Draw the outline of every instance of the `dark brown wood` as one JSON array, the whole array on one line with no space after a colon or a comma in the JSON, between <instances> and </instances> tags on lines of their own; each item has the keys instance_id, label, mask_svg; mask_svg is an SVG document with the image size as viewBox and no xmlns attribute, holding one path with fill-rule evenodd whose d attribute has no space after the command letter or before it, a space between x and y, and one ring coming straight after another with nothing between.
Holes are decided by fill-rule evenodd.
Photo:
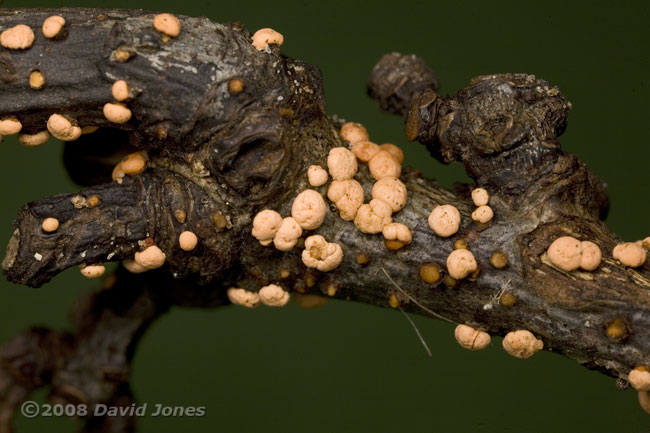
<instances>
[{"instance_id":1,"label":"dark brown wood","mask_svg":"<svg viewBox=\"0 0 650 433\"><path fill-rule=\"evenodd\" d=\"M330 207L323 225L314 232L342 245L345 259L337 269L323 274L302 265L300 247L286 253L259 244L250 234L253 216L266 207L289 216L293 197L308 187L306 169L314 163L325 167L329 148L345 145L338 134L341 122L327 117L318 68L283 56L276 45L262 53L251 46L249 33L239 23L217 24L203 18L182 17L182 35L166 43L152 26L153 14L137 10L63 10L68 21L66 38L50 41L38 34L34 47L22 52L0 51L0 117L16 116L29 134L43 129L51 113L61 113L83 125L117 127L103 119L102 106L111 100L111 82L125 78L136 90L136 97L128 103L134 118L118 128L128 132L127 144L146 151L150 160L145 173L81 191L82 198L97 195L101 200L99 207L73 206L81 200L73 193L28 203L19 213L2 268L12 282L38 287L68 267L128 259L150 238L167 254L167 263L158 271L135 276L119 271L117 284L74 309L79 331L71 336L44 330L30 331L5 346L1 353L0 398L0 431L10 431L12 410L36 387L51 385L55 396L66 401L85 399L90 403L130 400L128 385L130 355L146 326L171 305L222 306L228 286L256 289L273 282L290 291L308 292L387 307L390 295L398 296L405 311L438 316L498 335L526 328L544 341L545 347L618 379L622 388L632 367L650 363L650 264L631 270L612 259L612 248L621 240L601 223L609 207L604 185L576 156L562 152L558 138L566 126L569 104L556 87L533 76L505 74L478 78L451 98L438 95L435 78L418 58L394 53L380 60L369 81L369 92L384 110L405 115L407 137L421 141L437 159L461 161L474 182L490 191L495 218L485 226L473 222L469 185L448 192L409 168L401 174L409 194L408 205L393 218L413 229L413 243L395 252L387 250L382 236L363 234ZM596 272L564 272L551 265L544 252L555 238L566 234L599 244L605 260ZM464 239L480 265L480 275L446 285L446 259L458 239ZM442 239L428 227L427 216L437 204L454 204L464 217L458 234ZM0 26L26 23L36 29L53 10L0 10ZM418 272L423 263L437 263L442 275L436 284L423 283ZM176 238L186 229L198 235L200 247L189 253L180 249ZM628 328L628 337L611 342L604 329L616 317ZM35 67L46 74L44 90L30 90L25 79ZM54 234L45 234L39 225L45 217L56 217L62 224ZM364 165L356 176L369 198L373 181ZM91 431L120 431L132 428L128 421L123 425L100 424L87 427ZM507 255L508 266L498 270L489 264L496 250ZM82 163L68 165L83 179L93 178ZM118 48L132 54L126 63L114 61ZM228 91L232 79L243 82L243 92ZM71 161L83 161L87 154L78 146ZM98 147L107 133L102 128L96 134ZM174 215L179 209L187 215L182 223ZM279 269L289 270L289 278L280 278ZM361 265L355 258L361 254L368 260ZM498 300L506 292L508 307ZM21 362L31 369L16 369Z\"/></svg>"}]
</instances>

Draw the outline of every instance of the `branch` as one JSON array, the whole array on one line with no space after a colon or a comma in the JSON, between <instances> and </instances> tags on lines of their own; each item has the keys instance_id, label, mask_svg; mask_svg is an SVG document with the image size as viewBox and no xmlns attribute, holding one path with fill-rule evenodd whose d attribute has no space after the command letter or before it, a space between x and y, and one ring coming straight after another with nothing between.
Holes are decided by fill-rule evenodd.
<instances>
[{"instance_id":1,"label":"branch","mask_svg":"<svg viewBox=\"0 0 650 433\"><path fill-rule=\"evenodd\" d=\"M460 160L476 184L490 191L495 218L485 225L473 222L469 185L446 191L411 169L404 169L401 178L408 190L408 205L392 218L411 228L413 243L394 252L386 248L382 236L363 234L331 208L317 231L304 231L303 238L315 232L342 246L344 257L338 268L325 273L304 267L300 247L286 252L262 246L251 236L252 218L265 207L290 216L293 198L308 187L306 172L313 163L326 167L330 148L347 145L339 136L340 121L326 117L320 75L316 68L281 55L278 45L259 52L250 43L250 34L238 24L220 25L204 19L181 17L183 32L167 43L152 26L153 14L137 11L58 10L66 19L67 37L52 42L39 36L31 49L19 52L3 51L4 73L0 85L0 117L17 116L28 134L44 129L50 113L59 112L83 126L118 127L128 131L130 144L148 153L146 172L125 178L124 182L91 187L79 193L84 197L99 196L101 205L75 207L69 194L29 203L20 211L3 267L10 281L39 287L65 268L126 259L152 241L166 253L166 265L158 272L141 276L143 282L176 280L184 289L162 303L203 306L221 303L231 285L255 291L272 282L289 291L314 293L386 307L396 298L405 311L438 316L498 335L525 328L543 340L545 349L563 354L588 367L620 379L624 387L629 370L648 363L650 352L650 266L629 269L612 258L612 249L621 240L602 223L609 205L604 185L576 156L562 152L558 138L565 129L570 103L550 84L531 75L509 74L479 77L451 98L438 95L435 77L418 58L394 53L381 59L369 81L369 92L384 110L406 116L406 137L422 142L436 158L446 162ZM564 272L550 263L545 253L553 240L566 234L598 244L605 260L595 272ZM126 80L138 93L127 105L134 115L126 125L113 125L103 117L102 106L111 100L110 87L116 79ZM465 242L479 263L480 274L458 281L447 277L446 261L457 241ZM463 216L459 232L449 238L440 238L428 227L427 216L439 204L453 204ZM116 334L124 349L133 345L135 336L162 310L155 307L131 310L131 333ZM8 27L25 22L35 29L52 11L1 10L0 25ZM49 80L43 91L25 89L25 78L37 65ZM54 377L77 384L86 377L68 355L67 367ZM178 247L178 235L187 229L197 234L200 246L189 252ZM435 263L442 275L434 284L426 283L418 276L421 264ZM374 181L364 164L354 178L364 186L367 201ZM39 224L48 216L63 222L54 234L43 233ZM503 269L489 264L495 252L505 253L509 264ZM605 331L615 318L625 331L617 337ZM114 60L118 49L129 51L132 59L123 64ZM116 392L114 387L100 395L87 391L97 401L106 401ZM231 80L243 82L244 92L228 91ZM117 306L127 307L136 301L114 297ZM510 299L508 307L498 301L505 292ZM37 338L30 353L45 344ZM94 326L88 337L103 334ZM186 218L175 218L177 209L185 212ZM326 195L327 185L315 189ZM100 128L97 143L104 142Z\"/></svg>"}]
</instances>

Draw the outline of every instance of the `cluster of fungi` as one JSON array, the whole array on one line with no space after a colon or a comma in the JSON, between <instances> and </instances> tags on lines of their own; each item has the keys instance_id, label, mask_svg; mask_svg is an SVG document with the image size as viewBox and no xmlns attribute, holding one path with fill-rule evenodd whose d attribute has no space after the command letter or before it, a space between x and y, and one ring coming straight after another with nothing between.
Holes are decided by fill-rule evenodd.
<instances>
[{"instance_id":1,"label":"cluster of fungi","mask_svg":"<svg viewBox=\"0 0 650 433\"><path fill-rule=\"evenodd\" d=\"M603 225L609 203L604 185L576 156L562 152L558 139L566 127L570 105L557 88L529 74L501 74L478 77L453 96L441 96L435 75L416 56L394 53L381 57L368 82L368 91L382 110L404 116L406 139L424 144L432 156L443 162L461 161L476 186L458 185L450 192L403 165L404 153L394 143L376 144L362 125L327 115L318 68L282 55L283 35L267 27L252 35L239 23L218 24L205 19L123 10L66 9L58 11L9 9L0 11L0 136L17 134L23 146L40 146L52 136L66 143L66 164L74 178L88 180L85 191L32 202L20 210L2 267L9 281L38 288L63 270L77 265L86 278L103 277L101 290L74 307L76 334L32 328L0 348L0 432L11 431L12 414L34 389L50 385L54 401L129 405L134 401L128 386L132 349L148 326L173 305L215 307L230 304L281 307L292 298L302 307L320 306L327 297L363 302L446 319L456 324L455 337L462 347L475 351L489 346L492 335L502 335L505 352L524 360L545 347L616 378L619 388L634 387L642 407L650 413L650 269L645 261L650 239L625 243ZM133 419L88 419L87 431L132 431ZM105 275L108 262L121 262L115 274Z\"/></svg>"}]
</instances>

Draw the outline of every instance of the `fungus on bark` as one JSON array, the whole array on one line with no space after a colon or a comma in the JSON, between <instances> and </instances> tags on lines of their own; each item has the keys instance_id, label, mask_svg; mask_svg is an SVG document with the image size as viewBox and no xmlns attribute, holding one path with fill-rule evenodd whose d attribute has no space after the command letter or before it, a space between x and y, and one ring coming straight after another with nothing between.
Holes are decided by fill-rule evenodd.
<instances>
[{"instance_id":1,"label":"fungus on bark","mask_svg":"<svg viewBox=\"0 0 650 433\"><path fill-rule=\"evenodd\" d=\"M510 329L528 330L523 339L505 338L512 353L527 355L543 346L620 380L626 386L630 372L650 357L650 267L642 262L633 269L608 257L589 274L578 271L590 240L608 256L621 241L601 221L609 206L604 184L575 156L562 151L558 138L565 129L570 102L550 83L527 74L499 74L478 77L451 97L439 95L436 78L418 57L393 53L383 57L372 72L367 89L384 111L404 116L406 137L424 144L434 157L444 162L460 161L474 184L490 192L490 206L499 217L484 226L472 223L471 212L486 200L472 201L469 185L449 192L410 168L402 169L394 147L380 149L347 180L331 182L327 194L344 219L328 208L322 224L303 242L301 225L289 214L294 197L309 187L306 171L311 164L324 165L331 150L370 139L364 127L327 116L320 73L315 67L281 54L279 35L255 39L240 23L218 24L203 18L177 17L184 30L166 44L151 26L155 15L144 11L64 9L66 37L54 41L36 38L31 46L5 52L10 71L20 71L20 80L0 80L0 119L20 119L20 141L28 145L42 144L49 136L46 126L61 140L96 140L97 146L77 146L72 154L80 161L92 160L90 147L121 157L131 151L112 152L117 147L133 146L147 154L146 171L110 182L110 171L78 194L62 194L28 203L19 212L2 267L9 281L38 288L69 267L121 262L116 285L96 294L89 304L76 307L78 331L70 335L47 330L29 330L0 350L0 408L10 415L35 388L48 385L67 402L81 395L90 405L134 400L128 391L130 354L149 325L173 305L207 307L235 303L276 305L285 305L292 292L320 294L386 307L392 294L402 310L443 318L500 336ZM1 28L39 28L52 11L1 9ZM382 233L398 207L400 223L411 228L411 245L394 253L382 247ZM393 208L390 197L369 199L375 179L398 178L408 193L408 201ZM99 364L117 354L122 375L111 381L96 367L83 376L73 367L89 359ZM255 216L266 209L276 209L275 223L258 240L273 244L281 251L254 243ZM124 106L107 100L117 76L139 91ZM481 274L443 270L448 257L471 254ZM571 235L570 266L558 266L549 248L556 239ZM314 251L315 269L301 260L314 235L327 240L326 250ZM178 246L178 235L190 229L202 243L189 253ZM73 176L91 180L87 163L70 164ZM55 233L40 230L46 217L63 221ZM319 262L340 254L337 267L318 271ZM37 66L47 81L28 88ZM82 136L78 123L100 128L92 136ZM58 47L40 59L45 43ZM104 418L103 431L118 431ZM409 303L396 285L417 302ZM33 363L35 353L47 363ZM279 275L282 285L270 284ZM6 427L12 417L0 418ZM228 86L237 79L243 86Z\"/></svg>"}]
</instances>

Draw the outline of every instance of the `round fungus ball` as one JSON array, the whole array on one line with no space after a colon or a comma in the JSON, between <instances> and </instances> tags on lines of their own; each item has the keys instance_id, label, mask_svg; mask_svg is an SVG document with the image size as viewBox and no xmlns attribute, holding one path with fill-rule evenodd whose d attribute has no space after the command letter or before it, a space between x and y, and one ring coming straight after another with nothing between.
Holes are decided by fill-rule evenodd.
<instances>
[{"instance_id":1,"label":"round fungus ball","mask_svg":"<svg viewBox=\"0 0 650 433\"><path fill-rule=\"evenodd\" d=\"M491 338L489 334L483 331L478 330L464 324L460 324L455 329L454 335L457 341L463 348L476 351L477 350L481 350L485 348L489 345Z\"/></svg>"},{"instance_id":2,"label":"round fungus ball","mask_svg":"<svg viewBox=\"0 0 650 433\"><path fill-rule=\"evenodd\" d=\"M29 79L29 84L32 89L38 90L43 88L45 84L45 76L41 71L37 70L34 70L30 72Z\"/></svg>"},{"instance_id":3,"label":"round fungus ball","mask_svg":"<svg viewBox=\"0 0 650 433\"><path fill-rule=\"evenodd\" d=\"M145 170L147 159L145 152L139 151L139 152L135 152L128 155L120 162L121 169L125 174L134 175L139 174Z\"/></svg>"},{"instance_id":4,"label":"round fungus ball","mask_svg":"<svg viewBox=\"0 0 650 433\"><path fill-rule=\"evenodd\" d=\"M602 254L600 249L597 244L590 241L581 242L582 253L581 257L580 268L581 268L587 271L592 271L596 270L599 266L601 262L602 258Z\"/></svg>"},{"instance_id":5,"label":"round fungus ball","mask_svg":"<svg viewBox=\"0 0 650 433\"><path fill-rule=\"evenodd\" d=\"M635 369L631 370L628 376L628 380L630 384L635 390L640 391L650 391L650 372L647 367L643 366L637 366Z\"/></svg>"},{"instance_id":6,"label":"round fungus ball","mask_svg":"<svg viewBox=\"0 0 650 433\"><path fill-rule=\"evenodd\" d=\"M32 134L19 134L18 139L21 144L28 147L34 147L39 146L47 142L50 137L50 133L45 130Z\"/></svg>"},{"instance_id":7,"label":"round fungus ball","mask_svg":"<svg viewBox=\"0 0 650 433\"><path fill-rule=\"evenodd\" d=\"M308 181L311 186L318 187L324 185L328 180L328 172L319 165L311 165L308 170Z\"/></svg>"},{"instance_id":8,"label":"round fungus ball","mask_svg":"<svg viewBox=\"0 0 650 433\"><path fill-rule=\"evenodd\" d=\"M57 15L53 15L45 19L42 26L42 31L43 35L47 38L54 38L59 35L66 23L65 19L62 17Z\"/></svg>"},{"instance_id":9,"label":"round fungus ball","mask_svg":"<svg viewBox=\"0 0 650 433\"><path fill-rule=\"evenodd\" d=\"M650 249L650 237L648 237L641 241L642 246L643 246L648 249Z\"/></svg>"},{"instance_id":10,"label":"round fungus ball","mask_svg":"<svg viewBox=\"0 0 650 433\"><path fill-rule=\"evenodd\" d=\"M101 265L89 265L81 268L80 271L83 276L90 279L98 278L102 276L105 272L105 266Z\"/></svg>"},{"instance_id":11,"label":"round fungus ball","mask_svg":"<svg viewBox=\"0 0 650 433\"><path fill-rule=\"evenodd\" d=\"M129 99L130 95L130 90L129 86L126 81L122 80L118 80L113 83L112 88L112 94L115 99L120 102Z\"/></svg>"},{"instance_id":12,"label":"round fungus ball","mask_svg":"<svg viewBox=\"0 0 650 433\"><path fill-rule=\"evenodd\" d=\"M360 162L364 163L368 163L381 149L378 145L370 141L366 140L362 140L353 142L351 150Z\"/></svg>"},{"instance_id":13,"label":"round fungus ball","mask_svg":"<svg viewBox=\"0 0 650 433\"><path fill-rule=\"evenodd\" d=\"M492 220L493 216L494 216L493 211L490 206L484 205L477 208L472 214L472 219L477 222L484 224Z\"/></svg>"},{"instance_id":14,"label":"round fungus ball","mask_svg":"<svg viewBox=\"0 0 650 433\"><path fill-rule=\"evenodd\" d=\"M623 243L616 246L613 251L613 257L624 265L635 268L641 266L645 263L647 254L645 249L640 245L636 243Z\"/></svg>"},{"instance_id":15,"label":"round fungus ball","mask_svg":"<svg viewBox=\"0 0 650 433\"><path fill-rule=\"evenodd\" d=\"M388 152L394 157L399 164L402 164L404 160L404 153L401 148L393 144L389 143L386 143L379 146L381 150L387 151Z\"/></svg>"},{"instance_id":16,"label":"round fungus ball","mask_svg":"<svg viewBox=\"0 0 650 433\"><path fill-rule=\"evenodd\" d=\"M564 236L555 240L548 248L547 253L549 259L553 265L564 271L572 271L578 269L580 266L582 258L582 249L581 242L574 238L569 236Z\"/></svg>"},{"instance_id":17,"label":"round fungus ball","mask_svg":"<svg viewBox=\"0 0 650 433\"><path fill-rule=\"evenodd\" d=\"M420 266L419 271L419 276L422 281L428 284L434 284L439 281L440 277L440 270L439 266L434 263L425 263Z\"/></svg>"},{"instance_id":18,"label":"round fungus ball","mask_svg":"<svg viewBox=\"0 0 650 433\"><path fill-rule=\"evenodd\" d=\"M391 206L392 212L397 212L403 209L407 201L407 188L400 180L394 177L385 177L380 179L373 185L372 192L372 197L375 199L379 199L387 203Z\"/></svg>"},{"instance_id":19,"label":"round fungus ball","mask_svg":"<svg viewBox=\"0 0 650 433\"><path fill-rule=\"evenodd\" d=\"M374 179L379 180L386 177L400 178L401 172L401 165L389 151L381 150L372 157L368 163L369 170Z\"/></svg>"},{"instance_id":20,"label":"round fungus ball","mask_svg":"<svg viewBox=\"0 0 650 433\"><path fill-rule=\"evenodd\" d=\"M50 217L45 219L42 223L42 227L43 231L48 232L48 233L56 231L59 227L60 223L59 223L58 219Z\"/></svg>"},{"instance_id":21,"label":"round fungus ball","mask_svg":"<svg viewBox=\"0 0 650 433\"><path fill-rule=\"evenodd\" d=\"M198 237L193 232L189 231L183 231L179 236L179 245L182 250L187 251L191 251L195 249L198 243Z\"/></svg>"},{"instance_id":22,"label":"round fungus ball","mask_svg":"<svg viewBox=\"0 0 650 433\"><path fill-rule=\"evenodd\" d=\"M363 204L358 210L354 220L355 226L363 233L371 234L380 233L386 225L392 222L392 209L384 200L374 199L367 204Z\"/></svg>"},{"instance_id":23,"label":"round fungus ball","mask_svg":"<svg viewBox=\"0 0 650 433\"><path fill-rule=\"evenodd\" d=\"M537 339L529 330L518 330L513 332L509 332L504 338L502 344L503 347L506 352L513 356L521 359L525 359L529 358L542 349L544 345L542 340Z\"/></svg>"},{"instance_id":24,"label":"round fungus ball","mask_svg":"<svg viewBox=\"0 0 650 433\"><path fill-rule=\"evenodd\" d=\"M257 50L262 51L266 49L267 45L275 45L280 46L284 43L284 38L282 34L270 28L262 28L255 32L252 38L252 44Z\"/></svg>"},{"instance_id":25,"label":"round fungus ball","mask_svg":"<svg viewBox=\"0 0 650 433\"><path fill-rule=\"evenodd\" d=\"M428 223L430 227L438 236L445 237L451 236L457 232L460 226L461 220L461 215L457 208L451 205L440 205L433 209L428 218Z\"/></svg>"},{"instance_id":26,"label":"round fungus ball","mask_svg":"<svg viewBox=\"0 0 650 433\"><path fill-rule=\"evenodd\" d=\"M227 289L227 295L229 299L233 304L238 305L249 308L254 308L260 305L261 301L260 297L258 293L246 290L242 288L236 288L235 287Z\"/></svg>"},{"instance_id":27,"label":"round fungus ball","mask_svg":"<svg viewBox=\"0 0 650 433\"><path fill-rule=\"evenodd\" d=\"M489 195L487 191L483 188L475 188L471 193L472 200L477 207L484 206L488 204L489 200Z\"/></svg>"},{"instance_id":28,"label":"round fungus ball","mask_svg":"<svg viewBox=\"0 0 650 433\"><path fill-rule=\"evenodd\" d=\"M352 179L356 173L358 168L355 155L349 150L343 147L335 147L330 150L327 161L328 170L333 179L338 181Z\"/></svg>"},{"instance_id":29,"label":"round fungus ball","mask_svg":"<svg viewBox=\"0 0 650 433\"><path fill-rule=\"evenodd\" d=\"M327 242L323 236L319 235L314 235L308 237L305 241L305 248L302 253L302 260L306 267L317 269L322 272L327 272L336 268L342 262L343 254L340 244Z\"/></svg>"},{"instance_id":30,"label":"round fungus ball","mask_svg":"<svg viewBox=\"0 0 650 433\"><path fill-rule=\"evenodd\" d=\"M166 259L166 255L158 246L152 245L140 252L135 253L134 259L137 264L144 268L148 270L159 268L165 263Z\"/></svg>"},{"instance_id":31,"label":"round fungus ball","mask_svg":"<svg viewBox=\"0 0 650 433\"><path fill-rule=\"evenodd\" d=\"M281 307L287 304L290 299L290 294L281 287L275 284L271 284L261 288L259 292L259 297L262 303L268 306L277 307Z\"/></svg>"},{"instance_id":32,"label":"round fungus ball","mask_svg":"<svg viewBox=\"0 0 650 433\"><path fill-rule=\"evenodd\" d=\"M284 251L290 251L296 244L298 239L302 234L302 228L292 216L284 218L273 239L274 246L279 250Z\"/></svg>"},{"instance_id":33,"label":"round fungus ball","mask_svg":"<svg viewBox=\"0 0 650 433\"><path fill-rule=\"evenodd\" d=\"M0 33L0 45L8 49L21 50L31 47L35 38L34 33L30 27L23 24L19 24Z\"/></svg>"},{"instance_id":34,"label":"round fungus ball","mask_svg":"<svg viewBox=\"0 0 650 433\"><path fill-rule=\"evenodd\" d=\"M391 222L383 227L382 232L383 235L386 240L393 240L398 241L404 244L410 244L412 240L412 234L410 229L405 225L401 223Z\"/></svg>"},{"instance_id":35,"label":"round fungus ball","mask_svg":"<svg viewBox=\"0 0 650 433\"><path fill-rule=\"evenodd\" d=\"M176 37L180 34L181 28L181 23L179 19L173 15L168 13L162 13L155 16L153 22L154 28L158 31L170 37Z\"/></svg>"},{"instance_id":36,"label":"round fungus ball","mask_svg":"<svg viewBox=\"0 0 650 433\"><path fill-rule=\"evenodd\" d=\"M368 141L369 137L368 133L365 127L359 123L351 122L347 122L341 127L340 134L343 140L347 141L352 144L353 144L359 141Z\"/></svg>"},{"instance_id":37,"label":"round fungus ball","mask_svg":"<svg viewBox=\"0 0 650 433\"><path fill-rule=\"evenodd\" d=\"M450 276L457 280L463 279L477 270L478 266L473 254L469 250L463 249L456 249L447 257L447 268Z\"/></svg>"},{"instance_id":38,"label":"round fungus ball","mask_svg":"<svg viewBox=\"0 0 650 433\"><path fill-rule=\"evenodd\" d=\"M126 259L122 261L122 265L123 265L125 269L131 273L142 273L148 271L149 269L142 266L136 262L132 259Z\"/></svg>"},{"instance_id":39,"label":"round fungus ball","mask_svg":"<svg viewBox=\"0 0 650 433\"><path fill-rule=\"evenodd\" d=\"M272 241L283 222L281 215L277 211L266 209L258 213L255 217L253 221L252 235L264 245L268 245Z\"/></svg>"},{"instance_id":40,"label":"round fungus ball","mask_svg":"<svg viewBox=\"0 0 650 433\"><path fill-rule=\"evenodd\" d=\"M120 124L124 124L128 122L131 118L132 114L131 110L127 108L125 104L118 102L113 103L106 103L103 108L103 113L106 119L113 123Z\"/></svg>"},{"instance_id":41,"label":"round fungus ball","mask_svg":"<svg viewBox=\"0 0 650 433\"><path fill-rule=\"evenodd\" d=\"M325 219L327 206L320 193L314 190L308 189L298 194L294 200L291 212L292 216L304 230L313 230L319 227Z\"/></svg>"},{"instance_id":42,"label":"round fungus ball","mask_svg":"<svg viewBox=\"0 0 650 433\"><path fill-rule=\"evenodd\" d=\"M354 219L359 209L363 204L364 200L364 190L360 183L353 179L341 181L332 181L328 189L327 195L329 200L335 203L340 215L343 220L350 221Z\"/></svg>"},{"instance_id":43,"label":"round fungus ball","mask_svg":"<svg viewBox=\"0 0 650 433\"><path fill-rule=\"evenodd\" d=\"M15 117L11 117L0 120L0 135L7 136L17 134L21 131L22 127L22 123L15 118Z\"/></svg>"},{"instance_id":44,"label":"round fungus ball","mask_svg":"<svg viewBox=\"0 0 650 433\"><path fill-rule=\"evenodd\" d=\"M65 117L59 114L52 114L49 118L47 124L48 131L56 138L63 141L73 141L77 139L81 136L81 128L73 123Z\"/></svg>"}]
</instances>

